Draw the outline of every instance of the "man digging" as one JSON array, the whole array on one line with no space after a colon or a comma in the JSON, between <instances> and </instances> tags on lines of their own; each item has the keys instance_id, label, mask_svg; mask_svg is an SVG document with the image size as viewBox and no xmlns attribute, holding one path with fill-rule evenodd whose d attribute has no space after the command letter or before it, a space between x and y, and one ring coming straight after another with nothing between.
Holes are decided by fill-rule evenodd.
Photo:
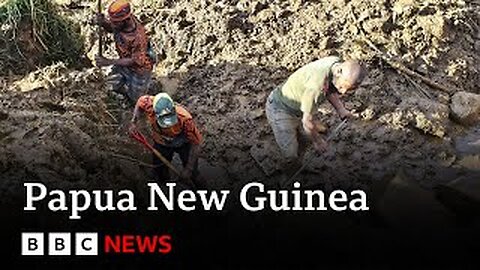
<instances>
[{"instance_id":1,"label":"man digging","mask_svg":"<svg viewBox=\"0 0 480 270\"><path fill-rule=\"evenodd\" d=\"M342 120L353 115L345 108L339 96L355 90L362 81L365 75L365 71L358 62L353 60L343 61L338 57L328 56L305 65L294 72L285 82L274 89L269 96L266 103L266 114L268 121L272 128L277 143L285 159L285 165L283 170L285 177L291 177L300 168L299 143L297 136L300 124L307 136L312 142L315 149L319 152L326 151L327 143L320 134L324 125L313 119L314 106L328 99Z\"/></svg>"},{"instance_id":2,"label":"man digging","mask_svg":"<svg viewBox=\"0 0 480 270\"><path fill-rule=\"evenodd\" d=\"M108 77L107 82L109 89L125 96L134 104L140 96L146 93L151 82L151 77L152 71L156 58L147 35L144 27L132 13L131 4L126 0L114 0L110 5L108 9L108 19L101 13L97 13L96 23L103 27L107 32L113 33L117 52L120 57L119 59L108 59L100 55L96 55L96 63L98 67L114 65Z\"/></svg>"},{"instance_id":3,"label":"man digging","mask_svg":"<svg viewBox=\"0 0 480 270\"><path fill-rule=\"evenodd\" d=\"M154 170L158 181L163 182L170 180L169 164L172 160L174 153L179 154L181 160L184 168L179 174L181 178L192 180L197 188L205 187L203 179L200 175L198 169L198 159L200 152L203 139L201 134L194 122L190 113L182 106L175 103L167 93L160 93L154 96L146 95L139 98L135 107L129 130L132 134L137 130L136 121L143 111L151 126L154 143L153 148L157 150L167 161L162 161L157 155L153 154L153 162L156 167Z\"/></svg>"}]
</instances>

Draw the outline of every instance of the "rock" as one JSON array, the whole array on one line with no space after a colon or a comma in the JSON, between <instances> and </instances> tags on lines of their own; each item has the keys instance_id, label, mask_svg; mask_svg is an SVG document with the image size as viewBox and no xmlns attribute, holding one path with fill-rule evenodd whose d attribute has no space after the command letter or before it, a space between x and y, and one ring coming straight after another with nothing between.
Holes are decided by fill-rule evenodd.
<instances>
[{"instance_id":1,"label":"rock","mask_svg":"<svg viewBox=\"0 0 480 270\"><path fill-rule=\"evenodd\" d=\"M393 10L396 14L400 14L404 12L405 10L413 8L415 5L415 1L411 0L398 0L394 2Z\"/></svg>"},{"instance_id":2,"label":"rock","mask_svg":"<svg viewBox=\"0 0 480 270\"><path fill-rule=\"evenodd\" d=\"M443 167L450 167L453 165L457 158L457 156L444 152L440 152L436 157L436 159L439 165L440 165Z\"/></svg>"},{"instance_id":3,"label":"rock","mask_svg":"<svg viewBox=\"0 0 480 270\"><path fill-rule=\"evenodd\" d=\"M480 41L475 41L474 46L476 51L480 51Z\"/></svg>"},{"instance_id":4,"label":"rock","mask_svg":"<svg viewBox=\"0 0 480 270\"><path fill-rule=\"evenodd\" d=\"M9 115L8 112L0 111L0 121L7 120Z\"/></svg>"},{"instance_id":5,"label":"rock","mask_svg":"<svg viewBox=\"0 0 480 270\"><path fill-rule=\"evenodd\" d=\"M160 84L162 89L157 91L160 92L165 92L170 95L172 96L175 95L178 89L180 83L178 79L177 78L159 77L157 79Z\"/></svg>"},{"instance_id":6,"label":"rock","mask_svg":"<svg viewBox=\"0 0 480 270\"><path fill-rule=\"evenodd\" d=\"M477 122L480 116L480 95L472 93L461 91L463 92L458 92L454 94L451 100L450 107L451 111L451 115L453 119L461 124L468 125L473 124Z\"/></svg>"}]
</instances>

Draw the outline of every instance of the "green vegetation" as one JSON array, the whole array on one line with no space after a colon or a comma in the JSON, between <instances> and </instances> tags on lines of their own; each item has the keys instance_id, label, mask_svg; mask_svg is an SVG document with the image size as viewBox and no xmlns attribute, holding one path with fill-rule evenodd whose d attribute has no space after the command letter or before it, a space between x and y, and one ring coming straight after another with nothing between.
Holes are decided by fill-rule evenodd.
<instances>
[{"instance_id":1,"label":"green vegetation","mask_svg":"<svg viewBox=\"0 0 480 270\"><path fill-rule=\"evenodd\" d=\"M0 74L10 72L19 73L35 69L39 66L47 65L56 62L61 61L70 66L74 66L80 62L80 58L83 54L83 40L74 24L60 15L58 7L50 0L6 0L0 3Z\"/></svg>"}]
</instances>

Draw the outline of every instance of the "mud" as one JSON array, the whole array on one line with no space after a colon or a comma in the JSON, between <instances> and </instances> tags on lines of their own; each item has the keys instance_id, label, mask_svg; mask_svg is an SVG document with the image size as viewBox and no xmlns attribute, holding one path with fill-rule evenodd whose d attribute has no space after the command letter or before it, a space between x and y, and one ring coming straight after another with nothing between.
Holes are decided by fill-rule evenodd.
<instances>
[{"instance_id":1,"label":"mud","mask_svg":"<svg viewBox=\"0 0 480 270\"><path fill-rule=\"evenodd\" d=\"M478 5L461 2L425 1L420 4L414 1L159 1L136 9L152 34L161 61L156 68L157 91L166 91L191 111L206 140L201 154L202 166L211 179L220 174L222 181L208 180L220 186L236 188L246 182L255 180L274 185L281 176L278 171L281 158L264 114L264 103L270 91L286 79L293 70L310 61L329 54L340 54L346 57L358 57L368 65L369 76L354 94L345 98L346 107L359 113L359 118L349 122L347 126L330 144L328 151L314 158L299 177L306 184L327 188L371 188L372 184L394 176L400 170L423 187L430 188L461 175L467 177L480 169L479 151L469 152L468 166L463 162L461 140L478 141L477 131L464 128L448 118L449 96L402 75L384 63L360 40L358 26L348 14L353 11L370 39L388 54L396 57L413 69L454 89L477 93L480 81L478 70L479 56L474 45L480 41ZM59 63L22 77L14 76L2 78L0 117L0 165L2 194L23 194L14 183L25 181L42 181L53 186L116 187L136 188L150 178L150 154L126 135L125 125L131 115L131 108L105 91L103 73L98 69L69 70ZM86 25L89 9L64 9L66 14L80 19L90 54L95 51L93 27ZM322 104L317 115L330 130L340 122L331 105ZM307 143L305 159L314 154ZM88 7L93 3L78 1ZM107 54L113 55L111 46Z\"/></svg>"},{"instance_id":2,"label":"mud","mask_svg":"<svg viewBox=\"0 0 480 270\"><path fill-rule=\"evenodd\" d=\"M108 104L112 102L105 93L96 90L103 76L99 70L67 71L63 65L56 65L38 71L2 90L1 119L0 123L2 151L0 166L3 181L1 187L2 192L10 192L18 197L23 195L22 186L14 183L20 183L24 181L39 181L61 188L76 186L102 187L131 186L141 179L146 178L145 171L131 162L112 158L113 153L132 155L132 152L141 156L140 149L119 132L119 124L110 117L108 111ZM4 199L16 199L5 195Z\"/></svg>"},{"instance_id":3,"label":"mud","mask_svg":"<svg viewBox=\"0 0 480 270\"><path fill-rule=\"evenodd\" d=\"M455 141L455 147L458 152L462 154L472 154L479 153L480 151L480 125L475 126L469 129L462 135L457 137Z\"/></svg>"}]
</instances>

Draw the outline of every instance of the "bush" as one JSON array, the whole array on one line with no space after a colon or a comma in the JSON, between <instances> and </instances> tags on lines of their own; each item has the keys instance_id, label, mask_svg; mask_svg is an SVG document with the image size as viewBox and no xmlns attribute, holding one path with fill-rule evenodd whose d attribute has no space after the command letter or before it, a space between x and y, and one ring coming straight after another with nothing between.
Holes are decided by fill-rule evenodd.
<instances>
[{"instance_id":1,"label":"bush","mask_svg":"<svg viewBox=\"0 0 480 270\"><path fill-rule=\"evenodd\" d=\"M80 58L83 54L83 40L79 33L79 29L71 22L60 15L58 7L50 0L5 0L0 6L0 74L9 72L20 73L33 70L41 66L48 65L54 62L62 61L68 66L74 66L80 63Z\"/></svg>"}]
</instances>

